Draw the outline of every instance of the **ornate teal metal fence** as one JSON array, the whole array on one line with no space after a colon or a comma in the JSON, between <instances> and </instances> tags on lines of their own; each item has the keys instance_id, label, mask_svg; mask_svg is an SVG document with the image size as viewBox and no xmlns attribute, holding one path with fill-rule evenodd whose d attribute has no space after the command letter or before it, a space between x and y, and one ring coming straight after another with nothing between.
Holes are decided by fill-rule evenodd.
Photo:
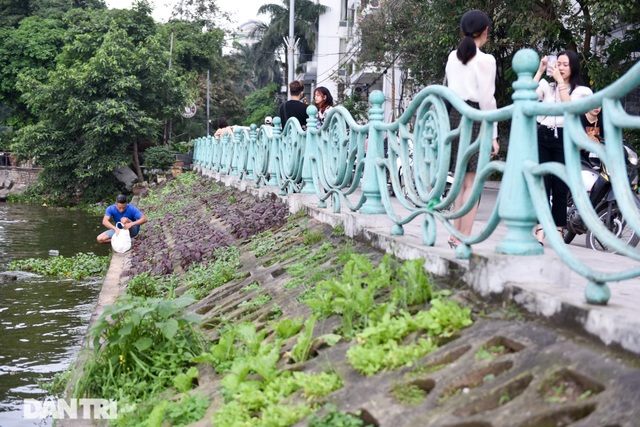
<instances>
[{"instance_id":1,"label":"ornate teal metal fence","mask_svg":"<svg viewBox=\"0 0 640 427\"><path fill-rule=\"evenodd\" d=\"M640 84L640 64L636 64L627 74L610 86L583 100L559 104L538 103L535 90L538 84L532 78L539 65L538 53L526 48L514 55L513 68L519 78L514 83L513 104L493 111L482 111L470 107L445 86L427 86L412 101L402 116L391 124L383 121L383 94L375 90L370 96L369 122L357 124L345 108L338 106L330 112L321 129L316 126L316 107L308 107L307 130L303 130L297 119L289 119L282 130L279 118L274 118L274 125L239 129L218 139L203 137L194 142L194 166L254 181L256 186L276 186L281 195L298 192L317 195L319 207L326 207L329 199L335 212L340 212L344 203L349 210L367 214L387 214L393 221L392 234L402 235L404 225L421 217L423 243L434 246L438 221L464 243L456 248L456 257L469 258L471 251L470 246L488 238L502 220L508 231L496 247L496 253L527 256L541 254L544 250L531 231L538 223L542 225L553 248L571 269L588 279L585 295L588 302L605 305L611 295L607 283L640 276L640 267L614 273L597 271L579 261L569 250L556 230L544 184L545 176L554 175L567 183L576 206L589 230L600 240L625 256L640 260L640 251L617 238L617 234L605 226L591 204L581 176L580 149L596 153L608 168L618 206L625 220L617 227L630 227L635 234L640 235L640 201L628 184L622 145L622 129L640 129L640 117L627 115L618 100ZM503 175L496 204L484 228L471 236L460 235L453 226L453 220L468 213L478 203L485 181L495 173ZM540 115L564 117L564 147L566 164L538 162L536 117ZM602 145L590 140L581 126L580 116L602 104L606 144ZM511 121L506 162L490 159L493 123ZM471 196L463 206L453 209L453 203L461 188L467 163L475 153L480 157ZM447 185L452 143L456 138L459 144L452 184ZM451 129L445 100L463 116L458 128ZM474 122L481 122L480 135L472 141L471 130ZM394 210L390 197L395 197L404 208L402 213Z\"/></svg>"}]
</instances>

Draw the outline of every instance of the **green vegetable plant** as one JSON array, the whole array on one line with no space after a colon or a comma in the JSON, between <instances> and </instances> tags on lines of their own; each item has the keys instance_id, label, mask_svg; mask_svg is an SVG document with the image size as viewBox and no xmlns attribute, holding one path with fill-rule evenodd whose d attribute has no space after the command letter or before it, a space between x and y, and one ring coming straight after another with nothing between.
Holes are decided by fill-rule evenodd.
<instances>
[{"instance_id":1,"label":"green vegetable plant","mask_svg":"<svg viewBox=\"0 0 640 427\"><path fill-rule=\"evenodd\" d=\"M200 264L194 265L186 272L182 278L182 282L188 287L187 293L193 295L196 299L200 299L206 296L210 291L223 285L234 278L237 271L240 266L239 259L240 253L238 248L234 246L216 249L215 254L215 261L207 265Z\"/></svg>"},{"instance_id":2,"label":"green vegetable plant","mask_svg":"<svg viewBox=\"0 0 640 427\"><path fill-rule=\"evenodd\" d=\"M506 348L500 344L496 346L491 346L486 348L482 348L475 353L475 358L479 359L483 359L490 360L494 358L499 355L504 353Z\"/></svg>"},{"instance_id":3,"label":"green vegetable plant","mask_svg":"<svg viewBox=\"0 0 640 427\"><path fill-rule=\"evenodd\" d=\"M370 317L378 318L388 311L393 311L398 306L403 308L428 301L433 295L432 283L423 270L423 260L412 260L396 265L390 255L385 255L379 265L374 268L370 260L361 255L351 254L349 261L345 264L341 278L337 278L318 282L314 294L305 298L305 303L320 317L327 317L333 314L339 315L341 319L341 333L347 337L351 337L365 326ZM385 292L390 293L390 302L386 304L377 303L375 299L381 297Z\"/></svg>"},{"instance_id":4,"label":"green vegetable plant","mask_svg":"<svg viewBox=\"0 0 640 427\"><path fill-rule=\"evenodd\" d=\"M197 368L192 366L188 370L186 373L180 373L175 377L173 381L174 385L179 392L186 392L191 389L192 384L194 379L198 377L199 373Z\"/></svg>"},{"instance_id":5,"label":"green vegetable plant","mask_svg":"<svg viewBox=\"0 0 640 427\"><path fill-rule=\"evenodd\" d=\"M336 334L325 334L314 339L313 335L315 324L317 320L315 316L311 316L305 322L303 331L299 334L297 342L292 349L290 357L296 364L308 360L311 350L315 344L321 341L330 346L334 345L342 338Z\"/></svg>"},{"instance_id":6,"label":"green vegetable plant","mask_svg":"<svg viewBox=\"0 0 640 427\"><path fill-rule=\"evenodd\" d=\"M406 405L416 405L420 403L425 399L427 394L425 390L414 384L410 383L397 383L392 386L390 392L391 396L397 401Z\"/></svg>"},{"instance_id":7,"label":"green vegetable plant","mask_svg":"<svg viewBox=\"0 0 640 427\"><path fill-rule=\"evenodd\" d=\"M240 308L245 308L250 310L254 310L262 306L271 300L271 296L267 294L260 294L252 299L241 302L238 306Z\"/></svg>"},{"instance_id":8,"label":"green vegetable plant","mask_svg":"<svg viewBox=\"0 0 640 427\"><path fill-rule=\"evenodd\" d=\"M283 370L278 367L283 340L300 330L302 320L279 321L273 326L277 336L273 342L265 340L267 329L257 330L254 324L247 322L241 323L222 332L217 342L206 352L193 359L194 363L211 363L218 373L224 376L221 381L224 403L213 416L214 426L233 427L240 425L273 426L288 426L294 424L316 410L324 396L344 386L341 378L335 373L327 372L319 374L313 374ZM297 397L288 398L295 393Z\"/></svg>"},{"instance_id":9,"label":"green vegetable plant","mask_svg":"<svg viewBox=\"0 0 640 427\"><path fill-rule=\"evenodd\" d=\"M511 401L511 398L507 389L501 395L499 399L498 404L500 406L502 406L506 404Z\"/></svg>"},{"instance_id":10,"label":"green vegetable plant","mask_svg":"<svg viewBox=\"0 0 640 427\"><path fill-rule=\"evenodd\" d=\"M274 324L273 327L277 337L281 339L285 340L294 336L302 329L304 320L302 316L297 318L285 318Z\"/></svg>"},{"instance_id":11,"label":"green vegetable plant","mask_svg":"<svg viewBox=\"0 0 640 427\"><path fill-rule=\"evenodd\" d=\"M186 372L180 373L174 377L173 382L176 389L183 394L179 400L168 400L164 393L161 395L140 403L134 407L134 411L125 413L127 414L121 417L114 423L119 427L136 427L143 425L150 427L160 427L168 425L175 426L183 426L201 420L210 403L208 398L190 394L189 391L198 375L198 370L194 367L190 367Z\"/></svg>"},{"instance_id":12,"label":"green vegetable plant","mask_svg":"<svg viewBox=\"0 0 640 427\"><path fill-rule=\"evenodd\" d=\"M260 288L260 284L257 282L252 282L251 284L246 286L241 289L241 292L249 292L253 290L256 290Z\"/></svg>"},{"instance_id":13,"label":"green vegetable plant","mask_svg":"<svg viewBox=\"0 0 640 427\"><path fill-rule=\"evenodd\" d=\"M128 295L149 298L157 298L165 295L166 289L161 277L152 275L150 272L144 272L137 275L128 281L126 291Z\"/></svg>"},{"instance_id":14,"label":"green vegetable plant","mask_svg":"<svg viewBox=\"0 0 640 427\"><path fill-rule=\"evenodd\" d=\"M322 281L316 285L314 296L309 297L304 301L318 317L327 317L333 314L339 314L341 319L341 333L350 339L356 331L362 328L368 316L375 308L375 297L381 289L388 287L392 280L384 260L377 269L374 269L370 261L363 256L354 254L349 261L345 264L341 278Z\"/></svg>"},{"instance_id":15,"label":"green vegetable plant","mask_svg":"<svg viewBox=\"0 0 640 427\"><path fill-rule=\"evenodd\" d=\"M274 231L269 230L250 237L250 241L249 250L251 250L257 258L259 258L266 255L272 251L276 244L273 232Z\"/></svg>"},{"instance_id":16,"label":"green vegetable plant","mask_svg":"<svg viewBox=\"0 0 640 427\"><path fill-rule=\"evenodd\" d=\"M154 401L152 406L146 405L135 413L119 419L117 423L119 427L123 427L127 426L136 427L143 425L147 427L160 427L168 425L175 426L184 426L198 421L202 419L210 403L208 398L186 393L177 401L166 400Z\"/></svg>"},{"instance_id":17,"label":"green vegetable plant","mask_svg":"<svg viewBox=\"0 0 640 427\"><path fill-rule=\"evenodd\" d=\"M76 397L88 397L113 398L128 402L143 400L149 396L172 385L174 377L189 367L191 358L203 351L203 341L199 332L194 328L201 322L201 315L184 313L184 309L196 300L187 295L173 300L135 297L126 296L114 304L105 308L101 316L89 332L89 338L93 341L94 355L85 365L82 378L74 387L73 392Z\"/></svg>"},{"instance_id":18,"label":"green vegetable plant","mask_svg":"<svg viewBox=\"0 0 640 427\"><path fill-rule=\"evenodd\" d=\"M306 427L365 427L363 421L355 415L340 411L335 405L326 405L326 412L322 417L317 414L314 414L309 417L309 422Z\"/></svg>"},{"instance_id":19,"label":"green vegetable plant","mask_svg":"<svg viewBox=\"0 0 640 427\"><path fill-rule=\"evenodd\" d=\"M333 229L331 235L334 236L338 237L342 237L346 235L344 227L341 225L336 225Z\"/></svg>"},{"instance_id":20,"label":"green vegetable plant","mask_svg":"<svg viewBox=\"0 0 640 427\"><path fill-rule=\"evenodd\" d=\"M458 330L471 325L470 309L461 307L453 301L434 299L430 310L418 312L414 317L402 310L397 314L385 313L379 320L370 322L370 325L357 335L359 343L348 350L347 355L349 363L356 369L365 375L373 375L384 369L395 369L402 366L410 366L414 361L438 348L438 339L449 337ZM406 344L402 342L405 337L414 332L427 335Z\"/></svg>"},{"instance_id":21,"label":"green vegetable plant","mask_svg":"<svg viewBox=\"0 0 640 427\"><path fill-rule=\"evenodd\" d=\"M303 239L304 243L306 246L310 246L323 240L324 236L322 232L317 230L306 230L303 234Z\"/></svg>"}]
</instances>

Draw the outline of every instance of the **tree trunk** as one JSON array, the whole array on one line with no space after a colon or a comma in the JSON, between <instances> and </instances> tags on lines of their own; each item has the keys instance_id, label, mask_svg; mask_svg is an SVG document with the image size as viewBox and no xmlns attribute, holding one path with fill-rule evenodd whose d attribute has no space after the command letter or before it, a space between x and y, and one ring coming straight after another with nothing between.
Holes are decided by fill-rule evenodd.
<instances>
[{"instance_id":1,"label":"tree trunk","mask_svg":"<svg viewBox=\"0 0 640 427\"><path fill-rule=\"evenodd\" d=\"M137 140L135 140L133 146L133 163L137 177L139 182L143 182L145 180L144 179L140 165L139 158L138 148L138 144Z\"/></svg>"}]
</instances>

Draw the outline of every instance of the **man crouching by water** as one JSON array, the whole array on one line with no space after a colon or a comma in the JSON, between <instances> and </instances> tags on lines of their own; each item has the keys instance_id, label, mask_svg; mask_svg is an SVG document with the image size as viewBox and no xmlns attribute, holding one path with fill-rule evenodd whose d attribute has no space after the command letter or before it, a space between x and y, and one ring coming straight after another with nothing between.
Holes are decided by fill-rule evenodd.
<instances>
[{"instance_id":1,"label":"man crouching by water","mask_svg":"<svg viewBox=\"0 0 640 427\"><path fill-rule=\"evenodd\" d=\"M147 222L147 217L137 208L133 205L129 204L125 195L119 194L116 199L116 203L108 207L103 218L102 223L108 230L97 236L98 243L110 243L114 234L119 232L118 223L121 223L123 228L129 230L132 238L136 236L139 232L141 225ZM112 218L115 224L110 223Z\"/></svg>"}]
</instances>

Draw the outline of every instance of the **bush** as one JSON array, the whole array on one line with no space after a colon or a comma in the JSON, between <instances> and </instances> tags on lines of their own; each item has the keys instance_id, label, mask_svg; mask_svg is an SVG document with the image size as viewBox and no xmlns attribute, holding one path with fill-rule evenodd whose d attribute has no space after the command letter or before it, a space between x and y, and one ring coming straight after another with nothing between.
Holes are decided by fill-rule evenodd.
<instances>
[{"instance_id":1,"label":"bush","mask_svg":"<svg viewBox=\"0 0 640 427\"><path fill-rule=\"evenodd\" d=\"M176 159L172 150L169 146L161 145L147 148L144 153L144 165L148 171L155 169L164 170L168 170Z\"/></svg>"},{"instance_id":2,"label":"bush","mask_svg":"<svg viewBox=\"0 0 640 427\"><path fill-rule=\"evenodd\" d=\"M148 272L144 272L137 275L128 282L127 287L127 294L134 296L149 298L156 298L162 296L161 284L156 280L157 279Z\"/></svg>"}]
</instances>

